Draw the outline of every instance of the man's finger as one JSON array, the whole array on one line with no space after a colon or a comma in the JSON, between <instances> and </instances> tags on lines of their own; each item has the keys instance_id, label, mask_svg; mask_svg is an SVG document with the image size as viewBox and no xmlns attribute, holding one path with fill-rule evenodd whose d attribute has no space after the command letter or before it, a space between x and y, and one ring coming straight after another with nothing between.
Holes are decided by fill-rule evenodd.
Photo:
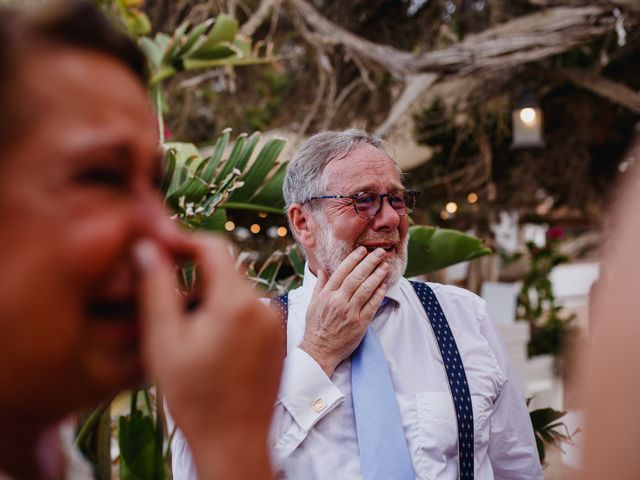
<instances>
[{"instance_id":1,"label":"man's finger","mask_svg":"<svg viewBox=\"0 0 640 480\"><path fill-rule=\"evenodd\" d=\"M377 248L366 256L346 277L342 284L341 291L345 293L350 300L357 290L360 287L382 262L386 254L383 248Z\"/></svg>"},{"instance_id":2,"label":"man's finger","mask_svg":"<svg viewBox=\"0 0 640 480\"><path fill-rule=\"evenodd\" d=\"M354 293L352 297L353 306L358 310L361 310L368 300L369 301L382 283L389 272L389 266L387 263L383 263L376 268L372 274L367 277L365 281L361 283Z\"/></svg>"},{"instance_id":3,"label":"man's finger","mask_svg":"<svg viewBox=\"0 0 640 480\"><path fill-rule=\"evenodd\" d=\"M360 312L360 318L372 319L375 314L380 307L381 304L387 291L386 283L382 283L376 290L369 300L366 302Z\"/></svg>"},{"instance_id":4,"label":"man's finger","mask_svg":"<svg viewBox=\"0 0 640 480\"><path fill-rule=\"evenodd\" d=\"M317 280L316 284L314 288L313 297L315 298L320 291L324 288L327 283L328 278L329 278L327 273L322 269L319 269L317 275Z\"/></svg>"},{"instance_id":5,"label":"man's finger","mask_svg":"<svg viewBox=\"0 0 640 480\"><path fill-rule=\"evenodd\" d=\"M344 280L362 260L365 256L367 252L366 247L360 246L345 258L328 280L326 285L329 290L336 290L340 288Z\"/></svg>"}]
</instances>

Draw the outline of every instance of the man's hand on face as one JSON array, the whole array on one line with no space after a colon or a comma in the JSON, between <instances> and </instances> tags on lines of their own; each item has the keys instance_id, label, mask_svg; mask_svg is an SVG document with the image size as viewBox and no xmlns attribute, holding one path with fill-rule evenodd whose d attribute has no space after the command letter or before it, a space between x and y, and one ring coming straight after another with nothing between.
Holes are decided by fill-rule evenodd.
<instances>
[{"instance_id":1,"label":"man's hand on face","mask_svg":"<svg viewBox=\"0 0 640 480\"><path fill-rule=\"evenodd\" d=\"M245 279L236 271L226 243L220 239L195 235L185 239L175 249L196 262L202 273L199 303L195 308L186 308L185 299L177 295L176 275L168 255L150 241L142 241L136 248L135 254L140 268L144 360L153 379L164 393L172 414L189 442L201 478L240 478L265 479L272 478L267 448L267 437L272 408L277 392L282 361L282 329L276 313L260 302Z\"/></svg>"},{"instance_id":2,"label":"man's hand on face","mask_svg":"<svg viewBox=\"0 0 640 480\"><path fill-rule=\"evenodd\" d=\"M344 260L330 277L322 270L318 272L318 280L307 310L305 332L300 348L309 354L324 370L329 377L338 365L353 353L363 338L370 323L382 302L387 288L384 280L389 271L389 265L383 261L386 253L381 247L368 254L366 248L361 246L356 249Z\"/></svg>"}]
</instances>

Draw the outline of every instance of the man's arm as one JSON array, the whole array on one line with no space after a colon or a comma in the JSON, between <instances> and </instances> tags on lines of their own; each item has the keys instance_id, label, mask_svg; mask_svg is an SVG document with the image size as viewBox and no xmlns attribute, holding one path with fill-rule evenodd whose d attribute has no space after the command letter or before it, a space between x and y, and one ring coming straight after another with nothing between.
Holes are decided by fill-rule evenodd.
<instances>
[{"instance_id":1,"label":"man's arm","mask_svg":"<svg viewBox=\"0 0 640 480\"><path fill-rule=\"evenodd\" d=\"M529 414L521 388L511 365L505 345L495 325L489 317L484 300L479 300L480 304L479 318L481 322L481 332L489 343L501 369L505 374L506 380L500 393L494 404L494 410L489 419L490 425L490 432L488 453L496 480L508 480L516 478L524 478L534 480L542 480L543 476Z\"/></svg>"},{"instance_id":2,"label":"man's arm","mask_svg":"<svg viewBox=\"0 0 640 480\"><path fill-rule=\"evenodd\" d=\"M280 391L275 409L271 432L271 443L273 455L279 462L292 453L310 432L315 424L344 400L344 396L330 378L336 367L356 349L387 292L384 282L390 268L384 261L384 250L380 249L368 254L363 246L350 254L328 279L324 271L318 272L318 280L307 310L304 335L300 346L289 352L285 364Z\"/></svg>"}]
</instances>

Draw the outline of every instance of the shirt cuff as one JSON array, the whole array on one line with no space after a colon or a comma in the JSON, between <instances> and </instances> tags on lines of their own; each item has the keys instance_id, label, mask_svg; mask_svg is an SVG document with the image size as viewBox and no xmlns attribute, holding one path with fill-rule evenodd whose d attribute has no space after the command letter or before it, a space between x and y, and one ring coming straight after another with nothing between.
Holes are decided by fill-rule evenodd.
<instances>
[{"instance_id":1,"label":"shirt cuff","mask_svg":"<svg viewBox=\"0 0 640 480\"><path fill-rule=\"evenodd\" d=\"M308 431L324 416L344 400L345 396L334 384L315 360L299 347L289 352L285 360L279 398L280 403L287 409L296 422L303 430Z\"/></svg>"}]
</instances>

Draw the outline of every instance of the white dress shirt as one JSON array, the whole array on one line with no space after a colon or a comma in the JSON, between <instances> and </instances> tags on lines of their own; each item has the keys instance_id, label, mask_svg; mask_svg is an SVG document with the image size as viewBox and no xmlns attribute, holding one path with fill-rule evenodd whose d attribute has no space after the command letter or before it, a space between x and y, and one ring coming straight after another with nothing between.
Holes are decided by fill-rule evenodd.
<instances>
[{"instance_id":1,"label":"white dress shirt","mask_svg":"<svg viewBox=\"0 0 640 480\"><path fill-rule=\"evenodd\" d=\"M302 287L290 292L287 337L287 351L280 391L276 402L269 441L274 465L280 477L293 480L362 480L351 393L351 359L344 360L329 378L311 357L299 348L304 332L306 313L316 282L315 276L306 268ZM509 479L543 479L528 411L508 359L508 355L496 328L488 316L485 302L471 292L452 286L430 284L444 312L456 341L464 365L472 399L475 427L475 476L476 480ZM422 305L409 282L403 278L386 293L392 301L378 312L372 323L387 358L416 477L421 480L455 480L457 476L457 421L447 378L436 340ZM178 432L172 447L175 480L196 478L195 469L183 438Z\"/></svg>"}]
</instances>

